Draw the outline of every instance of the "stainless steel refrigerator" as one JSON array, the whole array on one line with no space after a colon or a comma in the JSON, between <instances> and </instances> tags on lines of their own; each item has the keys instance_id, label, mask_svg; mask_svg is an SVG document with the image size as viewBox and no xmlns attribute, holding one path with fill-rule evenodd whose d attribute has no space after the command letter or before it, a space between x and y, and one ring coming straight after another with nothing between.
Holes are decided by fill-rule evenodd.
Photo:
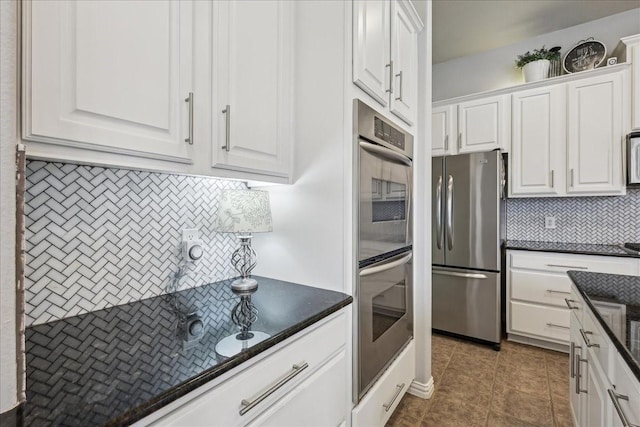
<instances>
[{"instance_id":1,"label":"stainless steel refrigerator","mask_svg":"<svg viewBox=\"0 0 640 427\"><path fill-rule=\"evenodd\" d=\"M433 158L432 179L433 186L432 209L432 251L433 274L432 279L433 329L479 340L499 347L501 332L501 246L504 235L504 165L500 151L492 151Z\"/></svg>"}]
</instances>

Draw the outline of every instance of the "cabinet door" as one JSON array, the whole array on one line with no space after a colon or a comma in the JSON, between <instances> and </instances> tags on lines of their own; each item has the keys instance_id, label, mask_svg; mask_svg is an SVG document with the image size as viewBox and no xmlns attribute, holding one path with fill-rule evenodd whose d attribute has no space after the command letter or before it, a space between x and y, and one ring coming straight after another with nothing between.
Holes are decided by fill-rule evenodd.
<instances>
[{"instance_id":1,"label":"cabinet door","mask_svg":"<svg viewBox=\"0 0 640 427\"><path fill-rule=\"evenodd\" d=\"M640 129L640 34L639 34L621 39L627 47L626 50L627 59L626 60L632 64L632 71L631 84L632 88L631 93L631 108L632 110L631 129Z\"/></svg>"},{"instance_id":2,"label":"cabinet door","mask_svg":"<svg viewBox=\"0 0 640 427\"><path fill-rule=\"evenodd\" d=\"M622 153L623 137L623 101L624 73L617 73L568 82L568 178L567 192L571 194L582 193L605 194L625 194Z\"/></svg>"},{"instance_id":3,"label":"cabinet door","mask_svg":"<svg viewBox=\"0 0 640 427\"><path fill-rule=\"evenodd\" d=\"M25 139L51 143L55 145L190 163L193 157L193 146L184 140L189 136L189 105L185 101L192 89L192 49L193 5L191 1L139 1L135 2L91 1L36 1L24 3L24 62L23 135ZM89 153L86 161L94 161Z\"/></svg>"},{"instance_id":4,"label":"cabinet door","mask_svg":"<svg viewBox=\"0 0 640 427\"><path fill-rule=\"evenodd\" d=\"M432 156L441 156L451 154L455 154L456 125L455 114L456 113L455 106L444 106L435 108L432 111L432 137L431 142L432 152Z\"/></svg>"},{"instance_id":5,"label":"cabinet door","mask_svg":"<svg viewBox=\"0 0 640 427\"><path fill-rule=\"evenodd\" d=\"M361 0L354 0L353 5L353 82L383 106L388 106L391 74L390 51L391 47L390 12L390 0L371 1Z\"/></svg>"},{"instance_id":6,"label":"cabinet door","mask_svg":"<svg viewBox=\"0 0 640 427\"><path fill-rule=\"evenodd\" d=\"M506 140L508 137L508 124L505 120L507 119L505 110L506 104L504 95L486 98L460 103L458 106L458 153L488 151L505 147Z\"/></svg>"},{"instance_id":7,"label":"cabinet door","mask_svg":"<svg viewBox=\"0 0 640 427\"><path fill-rule=\"evenodd\" d=\"M509 158L510 186L510 196L555 195L564 194L564 163L566 141L565 112L566 99L564 86L558 85L518 92L512 95L512 131L511 154Z\"/></svg>"},{"instance_id":8,"label":"cabinet door","mask_svg":"<svg viewBox=\"0 0 640 427\"><path fill-rule=\"evenodd\" d=\"M585 378L583 374L579 376L579 364L583 365L583 361L586 354L586 348L584 348L579 331L580 326L578 321L574 315L571 315L570 326L570 370L569 393L570 404L574 426L582 426L585 418L584 412L585 408L583 394L579 391L584 389Z\"/></svg>"},{"instance_id":9,"label":"cabinet door","mask_svg":"<svg viewBox=\"0 0 640 427\"><path fill-rule=\"evenodd\" d=\"M217 167L283 177L288 177L292 135L291 104L292 13L293 3L285 0L267 0L263 1L213 1L214 54L213 115L213 166Z\"/></svg>"},{"instance_id":10,"label":"cabinet door","mask_svg":"<svg viewBox=\"0 0 640 427\"><path fill-rule=\"evenodd\" d=\"M418 51L417 44L420 25L417 21L417 15L409 2L392 1L391 8L391 56L393 72L393 81L390 102L390 111L410 125L414 123L417 115Z\"/></svg>"},{"instance_id":11,"label":"cabinet door","mask_svg":"<svg viewBox=\"0 0 640 427\"><path fill-rule=\"evenodd\" d=\"M584 414L586 418L582 425L589 426L607 426L611 425L610 401L607 392L609 382L597 360L589 349L587 352L587 361L583 364L582 371L586 371L583 376L583 381L586 382L586 406Z\"/></svg>"}]
</instances>

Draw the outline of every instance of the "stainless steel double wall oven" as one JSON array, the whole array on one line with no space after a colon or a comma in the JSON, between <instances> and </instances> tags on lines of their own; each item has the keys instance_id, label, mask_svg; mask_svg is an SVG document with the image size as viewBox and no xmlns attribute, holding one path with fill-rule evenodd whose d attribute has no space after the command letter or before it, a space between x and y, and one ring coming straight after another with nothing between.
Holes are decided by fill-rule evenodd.
<instances>
[{"instance_id":1,"label":"stainless steel double wall oven","mask_svg":"<svg viewBox=\"0 0 640 427\"><path fill-rule=\"evenodd\" d=\"M355 157L357 161L357 237L358 273L356 277L356 300L354 324L357 328L357 336L354 348L354 401L358 402L413 336L412 287L412 223L411 218L413 137L402 131L389 120L358 100L354 100L354 123Z\"/></svg>"}]
</instances>

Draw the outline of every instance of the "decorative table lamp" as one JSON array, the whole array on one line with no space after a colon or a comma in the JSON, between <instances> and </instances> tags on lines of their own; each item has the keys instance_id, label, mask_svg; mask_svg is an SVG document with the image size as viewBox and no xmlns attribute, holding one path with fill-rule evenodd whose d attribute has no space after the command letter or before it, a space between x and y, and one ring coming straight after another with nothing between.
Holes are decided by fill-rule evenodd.
<instances>
[{"instance_id":1,"label":"decorative table lamp","mask_svg":"<svg viewBox=\"0 0 640 427\"><path fill-rule=\"evenodd\" d=\"M239 272L241 277L232 282L231 287L233 293L240 296L240 300L232 310L231 319L240 329L240 333L229 336L221 340L215 347L216 354L221 358L225 359L269 337L266 333L250 330L251 326L257 319L258 311L251 301L251 295L258 289L258 282L249 276L257 261L255 252L251 247L251 232L272 232L271 216L268 192L253 190L227 190L223 193L218 218L218 231L239 233L240 246L232 255L231 259L233 267Z\"/></svg>"},{"instance_id":2,"label":"decorative table lamp","mask_svg":"<svg viewBox=\"0 0 640 427\"><path fill-rule=\"evenodd\" d=\"M222 232L239 233L240 247L232 254L231 261L235 269L240 273L241 277L232 283L232 290L239 291L248 291L257 288L257 280L250 278L250 274L257 261L255 252L251 247L252 232L272 232L272 222L268 192L255 190L225 190L223 194L219 211L217 231Z\"/></svg>"}]
</instances>

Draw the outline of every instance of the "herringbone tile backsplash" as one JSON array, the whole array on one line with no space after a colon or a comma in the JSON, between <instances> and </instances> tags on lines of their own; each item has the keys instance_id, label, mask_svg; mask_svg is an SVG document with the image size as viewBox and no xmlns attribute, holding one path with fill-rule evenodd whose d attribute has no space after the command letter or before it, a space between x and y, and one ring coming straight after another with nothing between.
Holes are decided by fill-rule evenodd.
<instances>
[{"instance_id":1,"label":"herringbone tile backsplash","mask_svg":"<svg viewBox=\"0 0 640 427\"><path fill-rule=\"evenodd\" d=\"M600 197L546 198L508 199L507 204L507 238L513 240L525 240L574 243L611 244L630 242L640 242L640 189L629 188L626 196ZM545 216L554 216L556 220L556 229L545 229Z\"/></svg>"},{"instance_id":2,"label":"herringbone tile backsplash","mask_svg":"<svg viewBox=\"0 0 640 427\"><path fill-rule=\"evenodd\" d=\"M238 275L230 264L230 255L238 245L236 235L214 232L218 204L222 189L245 189L244 183L214 179L37 161L28 161L26 175L27 184L25 205L26 225L26 308L26 325L30 326L155 296L166 293L181 260L180 249L182 230L186 228L198 228L206 253L179 283L180 290L230 278Z\"/></svg>"}]
</instances>

